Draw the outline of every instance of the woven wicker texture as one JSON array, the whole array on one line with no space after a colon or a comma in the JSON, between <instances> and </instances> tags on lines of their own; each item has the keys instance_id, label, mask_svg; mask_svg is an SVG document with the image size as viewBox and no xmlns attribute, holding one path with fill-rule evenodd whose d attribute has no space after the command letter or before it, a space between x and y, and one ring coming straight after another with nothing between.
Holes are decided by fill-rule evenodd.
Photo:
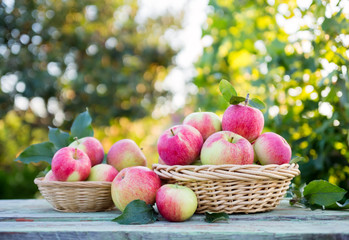
<instances>
[{"instance_id":1,"label":"woven wicker texture","mask_svg":"<svg viewBox=\"0 0 349 240\"><path fill-rule=\"evenodd\" d=\"M113 208L114 204L111 197L111 182L97 182L87 181L71 182L49 181L43 181L43 178L37 178L33 181L38 187L40 192L45 199L52 205L55 210L65 212L92 212L105 211Z\"/></svg>"},{"instance_id":2,"label":"woven wicker texture","mask_svg":"<svg viewBox=\"0 0 349 240\"><path fill-rule=\"evenodd\" d=\"M196 194L198 201L197 213L211 212L242 213L252 213L270 211L276 207L285 194L289 186L291 180L300 173L297 164L291 164L277 165L273 164L261 166L262 165L207 165L197 166L189 165L181 166L177 165L173 166L154 164L153 169L165 183L174 183L191 188Z\"/></svg>"}]
</instances>

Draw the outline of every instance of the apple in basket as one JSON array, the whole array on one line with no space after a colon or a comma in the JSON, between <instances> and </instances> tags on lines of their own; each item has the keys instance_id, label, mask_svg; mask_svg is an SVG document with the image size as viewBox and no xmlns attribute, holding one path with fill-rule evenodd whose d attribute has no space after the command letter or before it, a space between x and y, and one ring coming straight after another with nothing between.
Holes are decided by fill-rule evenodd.
<instances>
[{"instance_id":1,"label":"apple in basket","mask_svg":"<svg viewBox=\"0 0 349 240\"><path fill-rule=\"evenodd\" d=\"M87 179L90 173L91 167L91 162L87 154L80 150L76 148L70 147L63 147L55 153L52 159L52 165L51 163L53 173L59 181L83 181Z\"/></svg>"},{"instance_id":2,"label":"apple in basket","mask_svg":"<svg viewBox=\"0 0 349 240\"><path fill-rule=\"evenodd\" d=\"M290 146L284 138L277 134L272 132L266 132L257 138L253 145L256 157L256 158L262 165L269 164L277 164L281 165L282 164L289 163L291 159L292 153Z\"/></svg>"},{"instance_id":3,"label":"apple in basket","mask_svg":"<svg viewBox=\"0 0 349 240\"><path fill-rule=\"evenodd\" d=\"M199 131L195 128L189 125L176 125L167 130L159 137L157 146L159 155L163 162L168 165L188 165L192 163L198 159L203 142L203 139Z\"/></svg>"},{"instance_id":4,"label":"apple in basket","mask_svg":"<svg viewBox=\"0 0 349 240\"><path fill-rule=\"evenodd\" d=\"M208 138L203 145L201 152L201 161L203 165L209 165L232 164L243 165L248 164L252 164L254 160L254 151L252 146L250 142L241 136L232 132L228 131L221 131L216 133L215 133Z\"/></svg>"},{"instance_id":5,"label":"apple in basket","mask_svg":"<svg viewBox=\"0 0 349 240\"><path fill-rule=\"evenodd\" d=\"M190 188L183 186L172 184L166 184L161 187L157 192L156 197L156 205L159 212L166 220L176 222L184 221L190 218L194 214L196 210L198 205L197 198L194 192Z\"/></svg>"},{"instance_id":6,"label":"apple in basket","mask_svg":"<svg viewBox=\"0 0 349 240\"><path fill-rule=\"evenodd\" d=\"M43 180L46 181L58 181L54 174L53 173L51 169L45 176Z\"/></svg>"},{"instance_id":7,"label":"apple in basket","mask_svg":"<svg viewBox=\"0 0 349 240\"><path fill-rule=\"evenodd\" d=\"M135 166L145 166L147 165L147 161L145 156L142 151L134 141L129 139L125 139L115 142L108 152L107 157L107 163L111 165L119 171L120 171L125 168Z\"/></svg>"},{"instance_id":8,"label":"apple in basket","mask_svg":"<svg viewBox=\"0 0 349 240\"><path fill-rule=\"evenodd\" d=\"M104 158L104 150L102 144L96 138L92 137L83 137L85 138L77 139L68 146L70 147L79 148L77 149L81 150L87 154L91 162L91 166L102 163L102 162Z\"/></svg>"},{"instance_id":9,"label":"apple in basket","mask_svg":"<svg viewBox=\"0 0 349 240\"><path fill-rule=\"evenodd\" d=\"M261 133L263 129L264 125L264 118L262 113L259 109L242 104L236 105L230 105L226 110L223 115L222 122L222 131L230 131L240 135L248 140L248 141L253 142Z\"/></svg>"},{"instance_id":10,"label":"apple in basket","mask_svg":"<svg viewBox=\"0 0 349 240\"><path fill-rule=\"evenodd\" d=\"M184 119L183 124L188 125L189 125L195 128L200 132L202 136L204 141L211 135L216 132L221 131L222 126L221 125L221 120L215 113L211 112L195 112L190 114Z\"/></svg>"},{"instance_id":11,"label":"apple in basket","mask_svg":"<svg viewBox=\"0 0 349 240\"><path fill-rule=\"evenodd\" d=\"M127 205L129 203L134 200L139 199L144 201L148 204L154 204L156 199L156 194L157 190L161 187L161 181L158 175L153 171L143 166L136 166L123 169L119 173L112 182L111 189L112 198L115 205L120 211L123 211Z\"/></svg>"},{"instance_id":12,"label":"apple in basket","mask_svg":"<svg viewBox=\"0 0 349 240\"><path fill-rule=\"evenodd\" d=\"M91 168L90 174L87 180L88 181L103 181L112 182L118 173L118 171L112 166L108 164L97 164Z\"/></svg>"}]
</instances>

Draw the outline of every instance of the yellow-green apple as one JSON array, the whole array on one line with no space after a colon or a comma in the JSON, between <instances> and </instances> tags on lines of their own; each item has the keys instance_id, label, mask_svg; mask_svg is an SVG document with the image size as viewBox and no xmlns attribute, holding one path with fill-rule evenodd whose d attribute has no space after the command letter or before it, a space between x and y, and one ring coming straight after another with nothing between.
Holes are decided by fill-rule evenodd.
<instances>
[{"instance_id":1,"label":"yellow-green apple","mask_svg":"<svg viewBox=\"0 0 349 240\"><path fill-rule=\"evenodd\" d=\"M201 152L201 160L202 164L207 165L235 164L238 165L252 164L254 160L254 153L253 148L251 144L248 140L237 134L229 131L221 131L211 135L204 143Z\"/></svg>"},{"instance_id":2,"label":"yellow-green apple","mask_svg":"<svg viewBox=\"0 0 349 240\"><path fill-rule=\"evenodd\" d=\"M155 172L151 170L146 167L140 166L136 166L134 167L129 167L122 170L119 173L112 182L111 189L112 198L115 205L119 210L123 211L127 205L129 203L134 200L139 199L144 201L148 204L154 204L156 199L156 194L157 190L161 187L161 181L159 177Z\"/></svg>"},{"instance_id":3,"label":"yellow-green apple","mask_svg":"<svg viewBox=\"0 0 349 240\"><path fill-rule=\"evenodd\" d=\"M90 173L91 167L91 162L87 154L80 150L76 148L70 147L63 147L55 153L52 159L52 169L53 173L59 181L82 181L87 179Z\"/></svg>"},{"instance_id":4,"label":"yellow-green apple","mask_svg":"<svg viewBox=\"0 0 349 240\"><path fill-rule=\"evenodd\" d=\"M165 164L170 165L188 165L192 163L198 159L203 142L203 139L199 131L195 128L189 125L176 125L165 131L160 137L157 144L158 150L160 157Z\"/></svg>"},{"instance_id":5,"label":"yellow-green apple","mask_svg":"<svg viewBox=\"0 0 349 240\"><path fill-rule=\"evenodd\" d=\"M195 128L200 132L202 136L204 141L211 135L214 133L222 130L221 121L221 119L215 113L211 112L195 112L190 114L184 119L183 124L189 125Z\"/></svg>"},{"instance_id":6,"label":"yellow-green apple","mask_svg":"<svg viewBox=\"0 0 349 240\"><path fill-rule=\"evenodd\" d=\"M104 158L104 150L102 145L99 140L93 137L83 137L85 138L77 139L68 146L71 147L77 148L81 150L87 154L91 162L91 166L93 166L102 163L102 162Z\"/></svg>"},{"instance_id":7,"label":"yellow-green apple","mask_svg":"<svg viewBox=\"0 0 349 240\"><path fill-rule=\"evenodd\" d=\"M112 182L118 173L118 171L112 166L108 164L97 164L91 168L90 174L87 180L88 181L103 181Z\"/></svg>"},{"instance_id":8,"label":"yellow-green apple","mask_svg":"<svg viewBox=\"0 0 349 240\"><path fill-rule=\"evenodd\" d=\"M58 181L54 174L53 173L51 169L45 176L43 180L46 181Z\"/></svg>"},{"instance_id":9,"label":"yellow-green apple","mask_svg":"<svg viewBox=\"0 0 349 240\"><path fill-rule=\"evenodd\" d=\"M183 186L172 184L164 184L158 191L156 195L156 205L159 212L166 220L174 222L179 222L184 221L190 218L195 212L198 204L196 195L190 188Z\"/></svg>"},{"instance_id":10,"label":"yellow-green apple","mask_svg":"<svg viewBox=\"0 0 349 240\"><path fill-rule=\"evenodd\" d=\"M277 164L281 165L282 164L289 163L291 159L292 152L290 146L284 138L277 134L272 132L266 132L259 136L253 145L255 152L257 160L263 165L268 164Z\"/></svg>"},{"instance_id":11,"label":"yellow-green apple","mask_svg":"<svg viewBox=\"0 0 349 240\"><path fill-rule=\"evenodd\" d=\"M125 168L135 166L145 166L147 165L147 161L145 156L142 151L134 141L129 139L125 139L115 142L108 152L107 157L107 163L111 165L119 171L120 171Z\"/></svg>"},{"instance_id":12,"label":"yellow-green apple","mask_svg":"<svg viewBox=\"0 0 349 240\"><path fill-rule=\"evenodd\" d=\"M237 105L230 105L226 110L223 115L222 122L222 131L230 131L240 135L248 140L248 141L253 142L261 133L263 129L264 125L264 118L262 113L259 109L245 105L241 104Z\"/></svg>"}]
</instances>

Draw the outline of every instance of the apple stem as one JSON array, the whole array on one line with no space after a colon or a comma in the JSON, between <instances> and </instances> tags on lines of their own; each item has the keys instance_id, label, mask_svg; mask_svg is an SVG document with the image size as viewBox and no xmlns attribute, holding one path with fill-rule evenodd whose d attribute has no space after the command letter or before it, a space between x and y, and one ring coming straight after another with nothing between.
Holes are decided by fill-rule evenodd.
<instances>
[{"instance_id":1,"label":"apple stem","mask_svg":"<svg viewBox=\"0 0 349 240\"><path fill-rule=\"evenodd\" d=\"M232 143L234 139L234 135L232 138L231 136L230 143Z\"/></svg>"},{"instance_id":2,"label":"apple stem","mask_svg":"<svg viewBox=\"0 0 349 240\"><path fill-rule=\"evenodd\" d=\"M175 136L173 129L171 128L170 130L173 136Z\"/></svg>"},{"instance_id":3,"label":"apple stem","mask_svg":"<svg viewBox=\"0 0 349 240\"><path fill-rule=\"evenodd\" d=\"M79 145L80 143L78 139L78 137L74 137L74 139Z\"/></svg>"},{"instance_id":4,"label":"apple stem","mask_svg":"<svg viewBox=\"0 0 349 240\"><path fill-rule=\"evenodd\" d=\"M249 101L249 93L248 93L245 100L245 106L247 106Z\"/></svg>"},{"instance_id":5,"label":"apple stem","mask_svg":"<svg viewBox=\"0 0 349 240\"><path fill-rule=\"evenodd\" d=\"M77 154L77 148L75 148L75 150L73 158L76 160L78 159Z\"/></svg>"}]
</instances>

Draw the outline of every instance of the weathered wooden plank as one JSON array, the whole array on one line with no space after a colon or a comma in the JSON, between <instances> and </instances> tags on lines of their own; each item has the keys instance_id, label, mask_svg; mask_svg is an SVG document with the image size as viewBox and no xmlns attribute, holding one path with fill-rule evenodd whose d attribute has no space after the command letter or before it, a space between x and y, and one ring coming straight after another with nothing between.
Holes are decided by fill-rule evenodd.
<instances>
[{"instance_id":1,"label":"weathered wooden plank","mask_svg":"<svg viewBox=\"0 0 349 240\"><path fill-rule=\"evenodd\" d=\"M153 224L143 225L120 225L110 220L119 215L120 211L114 211L91 213L64 213L55 211L45 200L0 200L0 239L97 239L163 239L235 239L349 239L349 211L323 211L319 210L313 211L306 209L291 207L285 199L277 209L267 213L230 215L229 221L225 222L209 224L204 221L204 215L195 215L188 221L181 223L172 223L164 221L159 221Z\"/></svg>"}]
</instances>

